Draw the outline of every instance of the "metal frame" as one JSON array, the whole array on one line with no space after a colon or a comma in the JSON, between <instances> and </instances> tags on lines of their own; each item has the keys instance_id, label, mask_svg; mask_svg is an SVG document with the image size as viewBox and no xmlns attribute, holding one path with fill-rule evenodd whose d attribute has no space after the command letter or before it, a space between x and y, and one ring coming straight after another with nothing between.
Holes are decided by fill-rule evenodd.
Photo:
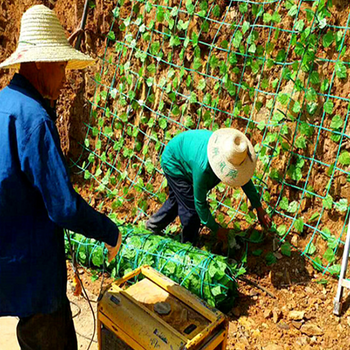
<instances>
[{"instance_id":1,"label":"metal frame","mask_svg":"<svg viewBox=\"0 0 350 350\"><path fill-rule=\"evenodd\" d=\"M343 253L341 270L339 278L338 287L336 296L334 300L334 306L333 313L338 316L340 316L342 307L342 302L343 288L345 287L349 289L350 289L350 280L346 279L346 273L348 264L350 245L350 219L349 221L346 240Z\"/></svg>"},{"instance_id":2,"label":"metal frame","mask_svg":"<svg viewBox=\"0 0 350 350\"><path fill-rule=\"evenodd\" d=\"M133 271L110 285L110 291L118 291L120 295L132 302L134 302L133 298L126 293L121 288L123 284L133 277L142 274L151 280L156 284L176 297L210 321L211 323L197 335L193 339L189 340L172 328L160 318L155 315L153 317L179 339L181 339L185 345L184 349L201 349L212 350L220 348L222 350L226 349L228 328L228 322L224 314L214 308L210 307L199 298L188 291L173 281L152 268L148 266L143 266ZM129 344L132 344L133 348L137 350L146 350L126 333L118 327L107 317L102 312L98 312L98 337L99 349L101 350L101 324L103 324L112 331L114 330L122 340ZM150 310L143 305L138 304L139 308L150 315ZM223 328L220 332L215 333L211 336L212 332L222 324ZM204 344L200 344L204 341Z\"/></svg>"}]
</instances>

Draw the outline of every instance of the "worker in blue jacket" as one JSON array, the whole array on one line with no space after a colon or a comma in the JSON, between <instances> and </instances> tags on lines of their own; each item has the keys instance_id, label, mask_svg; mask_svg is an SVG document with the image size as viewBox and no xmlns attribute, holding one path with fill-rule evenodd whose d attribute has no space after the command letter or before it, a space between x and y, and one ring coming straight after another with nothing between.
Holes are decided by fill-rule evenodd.
<instances>
[{"instance_id":1,"label":"worker in blue jacket","mask_svg":"<svg viewBox=\"0 0 350 350\"><path fill-rule=\"evenodd\" d=\"M7 60L0 64L0 68L19 68L19 74L15 74L10 84L0 92L0 306L0 316L18 316L17 337L22 350L38 349L43 350L77 350L77 343L70 306L66 294L67 276L65 256L63 227L105 242L108 249L109 260L114 258L121 244L121 235L116 225L107 217L96 211L83 200L72 187L67 168L60 146L59 136L55 124L56 116L46 100L57 100L65 79L65 69L81 69L92 63L93 59L73 49L68 43L63 29L53 11L42 5L32 7L23 15L18 49Z\"/></svg>"},{"instance_id":2,"label":"worker in blue jacket","mask_svg":"<svg viewBox=\"0 0 350 350\"><path fill-rule=\"evenodd\" d=\"M230 128L213 131L205 130L195 130L183 132L172 139L165 148L161 160L161 165L169 186L169 197L162 207L146 223L146 228L155 233L159 233L179 215L183 227L182 234L182 242L196 243L199 236L199 228L201 223L217 234L218 239L227 244L229 229L221 227L215 220L210 211L207 201L207 193L221 182L231 187L241 187L249 199L252 205L257 211L258 218L263 226L270 227L271 221L262 206L259 195L251 179L254 173L256 165L256 157L254 149L248 138L240 131Z\"/></svg>"}]
</instances>

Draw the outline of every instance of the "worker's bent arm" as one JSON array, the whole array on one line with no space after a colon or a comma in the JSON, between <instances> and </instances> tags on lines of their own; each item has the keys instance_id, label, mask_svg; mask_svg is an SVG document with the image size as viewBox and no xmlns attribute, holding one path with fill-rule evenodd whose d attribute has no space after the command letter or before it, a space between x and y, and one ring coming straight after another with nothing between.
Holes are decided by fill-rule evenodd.
<instances>
[{"instance_id":1,"label":"worker's bent arm","mask_svg":"<svg viewBox=\"0 0 350 350\"><path fill-rule=\"evenodd\" d=\"M241 187L250 201L252 207L256 209L262 206L260 199L259 193L257 191L252 181L251 179L248 183Z\"/></svg>"},{"instance_id":2,"label":"worker's bent arm","mask_svg":"<svg viewBox=\"0 0 350 350\"><path fill-rule=\"evenodd\" d=\"M202 171L198 170L193 172L193 177L194 199L196 210L201 221L201 223L205 225L214 232L218 230L220 226L215 220L211 213L206 199L207 193L206 178L206 174Z\"/></svg>"}]
</instances>

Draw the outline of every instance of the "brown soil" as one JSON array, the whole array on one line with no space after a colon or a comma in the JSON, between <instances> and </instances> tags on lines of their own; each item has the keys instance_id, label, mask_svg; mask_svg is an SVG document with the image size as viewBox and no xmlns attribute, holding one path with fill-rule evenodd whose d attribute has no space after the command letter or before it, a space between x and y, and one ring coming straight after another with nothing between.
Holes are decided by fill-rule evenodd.
<instances>
[{"instance_id":1,"label":"brown soil","mask_svg":"<svg viewBox=\"0 0 350 350\"><path fill-rule=\"evenodd\" d=\"M350 332L350 296L344 298L343 313L340 318L333 315L333 298L336 292L337 281L315 273L314 269L296 252L293 252L291 258L282 257L272 268L266 266L262 261L249 255L249 267L247 277L256 281L276 298L271 297L264 291L243 281L239 281L240 289L240 295L236 305L228 316L230 323L229 328L228 349L242 349L246 350L257 349L285 350L296 349L349 349L348 340ZM91 299L96 299L100 292L101 276L96 281L91 272L81 268L81 276L84 286L91 294ZM319 335L312 335L304 333L309 325L318 327ZM292 311L300 311L304 312L302 319L297 321L291 320ZM271 249L272 241L268 240L258 248ZM113 281L106 275L102 286L106 286ZM323 286L317 282L324 279L327 284ZM88 311L84 317L89 320L91 316ZM69 267L69 279L74 275ZM82 315L79 322L83 322ZM77 298L70 296L71 300ZM83 304L88 302L82 300Z\"/></svg>"},{"instance_id":2,"label":"brown soil","mask_svg":"<svg viewBox=\"0 0 350 350\"><path fill-rule=\"evenodd\" d=\"M327 277L326 287L315 282L323 278L299 252L293 251L290 258L284 256L271 266L267 266L264 258L267 253L272 251L272 237L268 237L262 246L249 246L247 278L254 278L275 295L275 300L265 293L240 281L240 296L237 307L231 313L229 344L231 349L347 349L350 323L349 300L345 304L344 314L340 319L332 316L332 305L336 290L336 281ZM168 114L174 122L167 127L168 135L158 125L159 118L156 113L161 98L165 102L164 110L172 109L173 102L157 86L148 87L143 80L136 91L135 100L144 100L149 109L131 111L128 117L128 123L121 123L121 129L113 129L113 141L125 137L124 145L118 152L112 149L113 142L105 136L101 136L101 146L88 170L94 175L99 167L103 173L97 181L91 179L84 181L82 172L73 166L73 180L81 194L95 207L106 213L115 212L118 217L129 221L143 217L140 207L148 213L153 213L162 203L143 189L137 190L132 184L142 177L144 186L150 186L150 192L157 192L162 188L163 178L160 174L159 153L168 137L186 129L181 125L185 120L184 116ZM60 132L62 148L68 160L72 160L81 166L90 154L81 150L88 132L91 147L94 151L100 137L93 135L86 125L97 126L107 107L113 113L126 111L126 107L110 97L97 103L91 108L96 87L94 79L101 70L101 62L83 72L70 72L67 76L67 82L58 102L58 127ZM42 3L55 10L66 31L67 37L77 28L84 4L84 0L0 0L0 61L8 57L17 44L21 14L32 5ZM324 196L329 177L325 164L332 164L339 144L331 140L329 132L322 130L316 149L317 131L311 136L306 150L292 150L311 158L305 161L302 180L297 182L286 176L285 183L302 188L315 151L315 159L322 163L313 163L309 181L317 195ZM112 18L111 11L116 4L112 1L95 0L96 8L90 8L81 50L96 58L105 55L106 39ZM301 192L288 186L283 187L268 177L267 184L271 194L270 206L274 207L280 195L285 196L291 201L301 199ZM344 226L345 214L331 210L324 213L318 229L328 228L338 236ZM349 183L344 174L336 171L330 192L335 201L345 197L350 201ZM230 39L228 28L217 25L211 27L207 33L202 33L199 40L220 47L221 41ZM97 93L109 87L118 88L121 81L114 65L103 69ZM142 67L130 51L118 61L119 55L110 43L106 52L106 60L122 65L129 61L135 72ZM322 200L303 196L299 213L303 215L305 223L316 212L322 210ZM329 23L344 27L349 7L340 1L333 1L336 6ZM309 242L314 232L306 227L301 235L294 231L286 238L302 251ZM103 177L111 167L98 160L97 156L102 157L105 150L107 158L114 169L115 185L109 185L108 189L97 189ZM262 131L248 128L248 119L232 119L231 126L246 130L254 143L262 142ZM248 67L244 75L230 73L230 79L237 84L241 80L256 87L259 77ZM145 69L144 76L156 78L157 82L168 75L168 66L152 58L147 60L147 65L154 63L158 68L155 76ZM348 98L349 78L341 81L336 77L330 94ZM286 152L282 157L276 157L269 166L278 169L282 175L287 171L287 163L296 156ZM270 82L266 92L276 92L270 83L283 72L281 67L265 68L261 79L266 78ZM232 112L236 100L225 91L221 93L218 109ZM282 31L277 38L273 32L270 40L275 46L272 56L289 43L289 37ZM88 290L95 295L99 294L100 281L91 282L90 273L86 271L82 276ZM322 329L321 336L306 336L301 330L302 324L316 324ZM186 116L192 119L195 127L203 127L203 119L198 116L194 103L187 108ZM331 79L335 65L318 63L316 67L321 77ZM214 54L220 59L224 58L222 51L215 49L210 53L206 44L200 44L203 62ZM232 208L238 209L240 201L232 200L232 190L217 193L217 200L230 199ZM346 116L348 104L334 99L334 114ZM338 54L330 49L325 50L320 46L316 56L335 60ZM321 258L327 247L325 242L317 234L313 241ZM288 317L289 311L306 311L302 322L292 322ZM0 70L0 88L6 86L14 73ZM320 126L322 111L318 110L313 117L305 114L305 121ZM279 27L292 30L293 21L281 10L282 20ZM270 110L254 110L253 120L267 120ZM148 158L156 165L156 171L150 175L143 167L142 161ZM236 5L228 12L226 20L239 21L241 17ZM210 114L220 126L229 117L224 111ZM190 90L185 84L186 74L179 78L178 91L185 96ZM247 91L241 91L239 96L243 104L251 105L253 100ZM185 51L184 66L189 66L193 56L193 49L189 46ZM287 123L290 129L285 141L290 144L296 131L294 123ZM292 220L276 215L274 219L277 225L285 224L288 228ZM270 33L265 30L260 33L258 44L262 45L268 40ZM131 2L126 0L121 10L124 19L130 12ZM198 19L188 30L198 33L203 21ZM202 73L218 74L218 70L203 64ZM239 214L233 220L242 221L242 229L252 229L243 219L243 215ZM122 152L128 149L136 153L132 163ZM118 25L113 28L116 39L125 38ZM350 53L349 35L344 42L348 46L343 59L349 61ZM214 91L216 81L207 78L207 91ZM194 73L192 79L195 86L204 77L198 73ZM166 43L163 48L165 60L173 49ZM154 126L144 125L142 117L155 119ZM128 128L133 131L135 127L141 130L137 135L127 136ZM261 257L255 257L250 252L259 248L263 250ZM115 119L111 116L105 120L104 127L111 126ZM180 62L179 52L175 51L171 62ZM269 99L260 93L256 100L266 103ZM114 206L118 195L126 198L120 205ZM154 10L145 16L148 23L154 18ZM280 91L288 91L289 85L283 80ZM130 25L129 31L135 35L138 30L137 26ZM180 108L186 104L179 96L176 102ZM323 124L328 129L332 119L328 116ZM287 56L290 60L297 59L292 49ZM238 57L238 67L244 68L243 58ZM228 2L219 1L221 12ZM147 48L148 42L140 38L141 45ZM350 145L345 143L341 149L349 151ZM162 39L155 31L153 41ZM134 149L135 141L140 143L141 149ZM126 89L136 88L134 80ZM199 92L197 97L200 102L204 94ZM157 30L162 31L164 26L157 24ZM305 1L301 9L311 6ZM265 9L273 13L273 5ZM188 19L183 13L180 18L184 21ZM225 221L233 221L227 214ZM146 157L143 152L147 147L148 151ZM146 99L154 94L152 101ZM350 133L348 124L345 133ZM120 176L127 171L127 177Z\"/></svg>"}]
</instances>

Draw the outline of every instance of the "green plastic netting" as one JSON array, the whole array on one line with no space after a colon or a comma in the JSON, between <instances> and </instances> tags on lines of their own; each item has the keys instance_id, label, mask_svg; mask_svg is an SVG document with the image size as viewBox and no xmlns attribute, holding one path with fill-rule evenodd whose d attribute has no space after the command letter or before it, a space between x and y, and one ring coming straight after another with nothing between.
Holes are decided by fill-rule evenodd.
<instances>
[{"instance_id":1,"label":"green plastic netting","mask_svg":"<svg viewBox=\"0 0 350 350\"><path fill-rule=\"evenodd\" d=\"M111 263L107 263L104 245L79 234L71 234L70 239L76 257L81 264L97 269L102 269L111 273L112 277L122 276L144 265L149 265L208 302L211 306L216 307L225 312L231 309L237 295L237 285L234 278L245 271L228 263L228 259L196 248L189 244L182 244L171 239L135 231L133 226L121 228L123 236L123 243L121 249L116 258ZM68 257L71 251L68 241L66 241L66 253Z\"/></svg>"},{"instance_id":2,"label":"green plastic netting","mask_svg":"<svg viewBox=\"0 0 350 350\"><path fill-rule=\"evenodd\" d=\"M91 102L91 114L81 157L74 165L76 172L84 175L85 182L92 204L109 211L110 217L121 222L139 223L147 216L153 213L166 198L166 184L160 166L159 159L167 142L178 133L189 129L206 128L213 130L223 127L235 127L245 132L252 141L259 156L258 166L253 180L269 212L274 214L275 230L283 242L284 251L288 253L291 243L321 271L336 274L340 271L339 259L348 218L350 146L349 135L349 30L350 8L346 2L325 0L215 1L179 0L121 0L116 3L100 71L94 78L96 85L95 95ZM242 191L219 185L209 196L210 205L219 222L244 230L255 226L256 220ZM178 228L175 223L167 229L176 232Z\"/></svg>"}]
</instances>

